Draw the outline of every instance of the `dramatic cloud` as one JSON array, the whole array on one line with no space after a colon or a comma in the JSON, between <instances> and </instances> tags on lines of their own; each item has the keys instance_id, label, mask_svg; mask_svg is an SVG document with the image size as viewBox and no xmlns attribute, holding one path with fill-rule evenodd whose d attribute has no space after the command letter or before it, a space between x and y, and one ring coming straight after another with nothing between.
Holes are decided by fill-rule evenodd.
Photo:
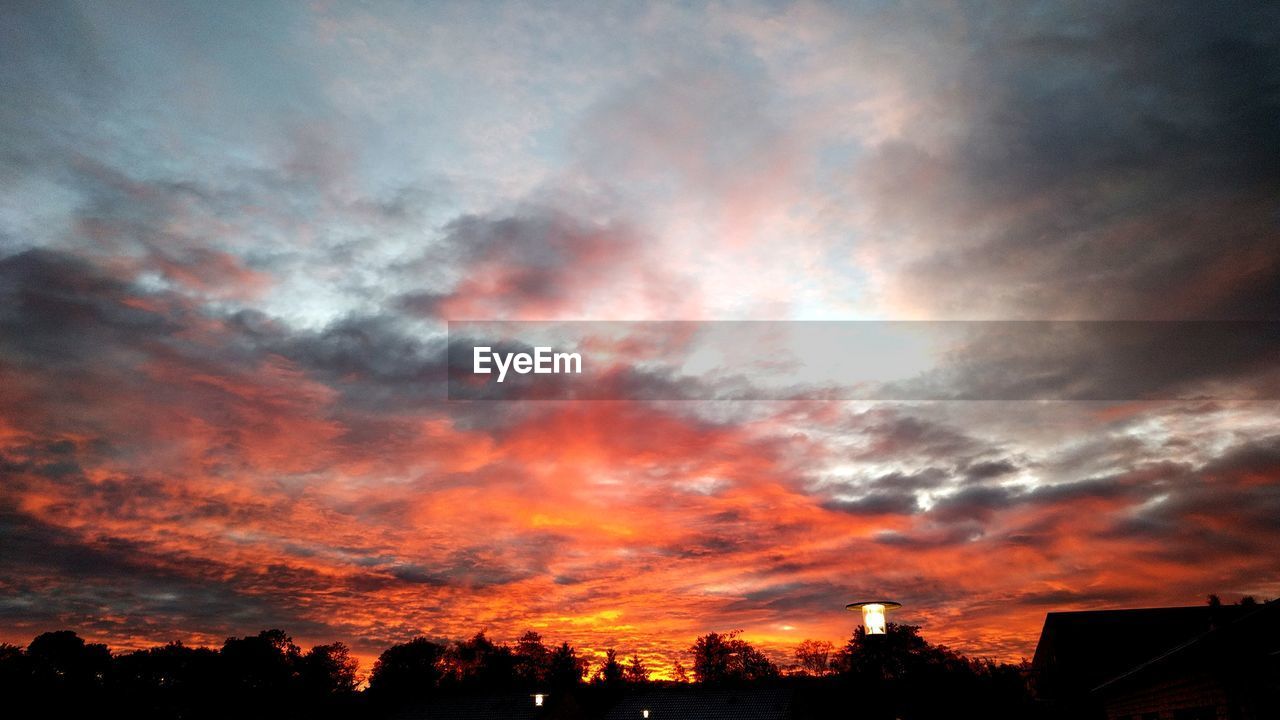
<instances>
[{"instance_id":1,"label":"dramatic cloud","mask_svg":"<svg viewBox=\"0 0 1280 720\"><path fill-rule=\"evenodd\" d=\"M1278 320L1278 9L1257 4L1166 3L1157 12L1134 7L663 6L537 9L517 5L407 5L374 10L339 4L241 8L7 3L0 22L0 642L67 626L120 649L178 639L197 643L285 627L304 644L344 640L365 660L406 637L455 637L482 629L511 640L528 627L595 652L614 645L662 670L700 633L733 628L781 659L804 637L843 640L857 620L842 605L863 595L902 601L898 619L921 624L929 639L1008 660L1029 654L1045 611L1200 602L1206 593L1280 595L1280 437L1277 437L1277 347L1274 326L1204 325L1224 339L1202 354L1163 355L1186 324L1114 325L1105 339L987 329L935 380L976 402L658 402L717 380L656 371L642 354L610 368L621 402L466 402L447 399L448 320L1008 319L1008 320ZM682 338L591 338L617 359L639 350L680 353Z\"/></svg>"}]
</instances>

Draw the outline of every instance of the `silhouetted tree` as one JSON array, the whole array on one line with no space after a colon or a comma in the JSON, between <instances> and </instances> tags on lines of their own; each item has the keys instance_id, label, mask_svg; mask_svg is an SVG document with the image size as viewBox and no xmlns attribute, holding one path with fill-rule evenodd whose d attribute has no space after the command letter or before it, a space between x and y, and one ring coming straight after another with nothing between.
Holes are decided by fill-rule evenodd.
<instances>
[{"instance_id":1,"label":"silhouetted tree","mask_svg":"<svg viewBox=\"0 0 1280 720\"><path fill-rule=\"evenodd\" d=\"M348 647L340 642L315 646L301 658L300 671L303 691L307 697L321 699L332 696L349 694L355 691L357 680L358 661L350 655Z\"/></svg>"},{"instance_id":2,"label":"silhouetted tree","mask_svg":"<svg viewBox=\"0 0 1280 720\"><path fill-rule=\"evenodd\" d=\"M745 643L739 655L742 669L742 679L747 682L775 678L780 675L779 669L764 653Z\"/></svg>"},{"instance_id":3,"label":"silhouetted tree","mask_svg":"<svg viewBox=\"0 0 1280 720\"><path fill-rule=\"evenodd\" d=\"M43 633L32 640L21 657L25 658L26 677L18 679L20 692L27 697L40 698L44 716L74 716L83 714L100 703L107 687L111 666L110 652L104 644L88 644L73 631L65 630Z\"/></svg>"},{"instance_id":4,"label":"silhouetted tree","mask_svg":"<svg viewBox=\"0 0 1280 720\"><path fill-rule=\"evenodd\" d=\"M218 652L207 648L189 648L178 642L122 654L114 658L112 675L117 701L137 715L160 717L211 717L222 704L231 700L222 680L221 658Z\"/></svg>"},{"instance_id":5,"label":"silhouetted tree","mask_svg":"<svg viewBox=\"0 0 1280 720\"><path fill-rule=\"evenodd\" d=\"M1209 594L1207 597L1207 604L1211 607L1219 607L1222 605L1220 597L1216 594Z\"/></svg>"},{"instance_id":6,"label":"silhouetted tree","mask_svg":"<svg viewBox=\"0 0 1280 720\"><path fill-rule=\"evenodd\" d=\"M635 684L642 684L648 682L650 673L638 654L633 654L630 659L625 669L625 678L627 682Z\"/></svg>"},{"instance_id":7,"label":"silhouetted tree","mask_svg":"<svg viewBox=\"0 0 1280 720\"><path fill-rule=\"evenodd\" d=\"M777 677L779 672L776 666L761 652L739 637L740 630L727 633L711 633L699 637L689 651L693 655L695 679L703 683L715 683L753 681Z\"/></svg>"},{"instance_id":8,"label":"silhouetted tree","mask_svg":"<svg viewBox=\"0 0 1280 720\"><path fill-rule=\"evenodd\" d=\"M1246 595L1240 599L1239 604L1242 606L1247 606L1252 607L1258 605L1258 601L1254 596L1250 595Z\"/></svg>"},{"instance_id":9,"label":"silhouetted tree","mask_svg":"<svg viewBox=\"0 0 1280 720\"><path fill-rule=\"evenodd\" d=\"M390 702L397 703L409 698L428 694L439 686L445 672L443 661L446 654L446 648L423 637L418 637L407 642L391 646L382 652L373 667L369 680L371 693L380 696Z\"/></svg>"},{"instance_id":10,"label":"silhouetted tree","mask_svg":"<svg viewBox=\"0 0 1280 720\"><path fill-rule=\"evenodd\" d=\"M683 664L678 659L674 662L672 672L674 682L685 683L689 682L688 674Z\"/></svg>"},{"instance_id":11,"label":"silhouetted tree","mask_svg":"<svg viewBox=\"0 0 1280 720\"><path fill-rule=\"evenodd\" d=\"M261 631L258 635L239 638L227 638L221 650L222 663L231 690L269 699L275 701L287 694L299 674L299 662L301 650L284 631L275 629Z\"/></svg>"},{"instance_id":12,"label":"silhouetted tree","mask_svg":"<svg viewBox=\"0 0 1280 720\"><path fill-rule=\"evenodd\" d=\"M577 656L576 650L565 641L551 653L548 666L547 681L551 687L560 688L572 687L580 683L587 669L588 662L584 659Z\"/></svg>"},{"instance_id":13,"label":"silhouetted tree","mask_svg":"<svg viewBox=\"0 0 1280 720\"><path fill-rule=\"evenodd\" d=\"M510 648L505 645L496 645L487 638L482 631L469 640L451 643L444 659L445 679L449 683L462 688L483 689L493 691L511 689L515 683L515 659Z\"/></svg>"},{"instance_id":14,"label":"silhouetted tree","mask_svg":"<svg viewBox=\"0 0 1280 720\"><path fill-rule=\"evenodd\" d=\"M112 656L106 646L87 644L70 630L39 635L26 649L0 644L0 687L16 704L37 699L45 716L74 717L127 711L130 717L205 720L238 716L318 720L400 714L406 705L438 691L490 694L509 692L534 681L553 697L547 717L596 716L627 692L627 683L646 683L650 672L636 652L624 664L611 647L593 677L596 688L578 691L587 664L567 642L548 649L538 634L529 631L513 646L495 644L482 633L445 646L420 637L385 649L373 667L368 694L355 693L357 664L343 643L318 645L303 653L282 630L266 630L254 636L228 638L220 650L190 648L177 643ZM916 627L890 624L884 636L869 636L859 627L841 651L832 654L829 642L805 641L795 654L810 673L838 667L839 675L805 683L819 690L805 711L834 717L847 710L848 697L859 697L858 717L913 720L944 716L956 708L980 708L984 717L1001 719L1031 716L1026 683L1027 667L973 660L923 640ZM777 666L735 632L700 636L691 648L697 680L706 683L750 682L776 678ZM688 682L685 667L677 659L672 672L677 681Z\"/></svg>"},{"instance_id":15,"label":"silhouetted tree","mask_svg":"<svg viewBox=\"0 0 1280 720\"><path fill-rule=\"evenodd\" d=\"M543 643L540 635L534 631L528 630L517 641L513 651L516 674L526 689L534 690L543 685L547 680L551 653Z\"/></svg>"},{"instance_id":16,"label":"silhouetted tree","mask_svg":"<svg viewBox=\"0 0 1280 720\"><path fill-rule=\"evenodd\" d=\"M600 666L593 675L592 682L612 686L620 685L624 679L624 668L617 660L617 650L610 648L606 650L605 657Z\"/></svg>"},{"instance_id":17,"label":"silhouetted tree","mask_svg":"<svg viewBox=\"0 0 1280 720\"><path fill-rule=\"evenodd\" d=\"M78 693L90 693L103 688L110 668L111 658L107 646L102 644L88 644L73 631L64 630L44 633L35 638L26 648L26 655L30 659L34 682L42 688L55 692Z\"/></svg>"},{"instance_id":18,"label":"silhouetted tree","mask_svg":"<svg viewBox=\"0 0 1280 720\"><path fill-rule=\"evenodd\" d=\"M21 647L5 643L0 643L0 694L7 698L14 697L20 693L28 691L31 675L30 661Z\"/></svg>"},{"instance_id":19,"label":"silhouetted tree","mask_svg":"<svg viewBox=\"0 0 1280 720\"><path fill-rule=\"evenodd\" d=\"M957 707L982 708L983 716L1001 718L1025 717L1029 711L1029 697L1022 669L985 660L970 660L942 646L933 645L920 636L918 627L889 623L883 635L868 636L861 626L856 628L850 640L837 655L834 663L851 693L863 698L862 715L869 718L927 718L947 716Z\"/></svg>"},{"instance_id":20,"label":"silhouetted tree","mask_svg":"<svg viewBox=\"0 0 1280 720\"><path fill-rule=\"evenodd\" d=\"M831 642L807 639L799 644L794 652L798 667L806 674L817 676L823 676L829 674L831 670L831 659L835 649Z\"/></svg>"},{"instance_id":21,"label":"silhouetted tree","mask_svg":"<svg viewBox=\"0 0 1280 720\"><path fill-rule=\"evenodd\" d=\"M715 632L699 637L689 651L693 657L693 666L695 679L700 682L717 682L727 680L730 676L730 667L733 651L727 637Z\"/></svg>"},{"instance_id":22,"label":"silhouetted tree","mask_svg":"<svg viewBox=\"0 0 1280 720\"><path fill-rule=\"evenodd\" d=\"M945 662L946 651L931 645L918 634L919 627L889 623L884 635L868 636L862 626L857 627L847 645L841 650L836 662L841 671L847 674L854 674L890 679L901 677L910 668Z\"/></svg>"}]
</instances>

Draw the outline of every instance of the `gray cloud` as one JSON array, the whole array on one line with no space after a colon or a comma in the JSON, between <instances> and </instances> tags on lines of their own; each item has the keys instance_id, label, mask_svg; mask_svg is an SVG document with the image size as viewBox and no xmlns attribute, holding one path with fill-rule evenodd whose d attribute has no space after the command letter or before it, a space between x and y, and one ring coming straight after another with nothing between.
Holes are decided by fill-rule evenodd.
<instances>
[{"instance_id":1,"label":"gray cloud","mask_svg":"<svg viewBox=\"0 0 1280 720\"><path fill-rule=\"evenodd\" d=\"M883 147L867 161L863 173L891 237L896 229L930 238L892 279L903 293L940 312L1034 318L1273 318L1280 296L1280 268L1269 248L1276 229L1275 202L1280 170L1272 160L1280 150L1280 132L1273 120L1280 108L1280 45L1262 29L1278 22L1276 7L1246 3L1218 7L1189 2L1150 8L1134 5L1008 9L974 32L974 50L964 63L965 97L984 99L959 107L959 127L953 143L941 150L912 146L910 138Z\"/></svg>"}]
</instances>

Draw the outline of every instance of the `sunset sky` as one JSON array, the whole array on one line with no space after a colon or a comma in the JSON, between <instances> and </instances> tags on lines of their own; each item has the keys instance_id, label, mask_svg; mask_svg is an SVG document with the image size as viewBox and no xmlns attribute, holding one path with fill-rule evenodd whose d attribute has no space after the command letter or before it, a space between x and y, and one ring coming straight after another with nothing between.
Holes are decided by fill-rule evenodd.
<instances>
[{"instance_id":1,"label":"sunset sky","mask_svg":"<svg viewBox=\"0 0 1280 720\"><path fill-rule=\"evenodd\" d=\"M179 639L197 645L280 626L304 645L343 640L369 668L380 649L415 636L513 639L528 628L592 653L637 651L661 672L702 633L737 629L782 662L803 638L845 641L858 620L843 604L882 595L905 604L891 619L920 625L926 639L1013 662L1031 653L1046 611L1203 603L1206 594L1280 596L1280 402L1231 391L1244 384L1280 398L1280 338L1257 340L1255 363L1188 370L1171 358L1033 345L993 348L1020 383L1087 384L1099 363L1136 368L1144 397L1172 397L1194 380L1193 400L874 402L471 402L447 400L443 380L447 320L1280 320L1280 6L1263 3L652 3L5 3L0 13L0 584L0 641L24 645L39 632L67 628L121 650Z\"/></svg>"}]
</instances>

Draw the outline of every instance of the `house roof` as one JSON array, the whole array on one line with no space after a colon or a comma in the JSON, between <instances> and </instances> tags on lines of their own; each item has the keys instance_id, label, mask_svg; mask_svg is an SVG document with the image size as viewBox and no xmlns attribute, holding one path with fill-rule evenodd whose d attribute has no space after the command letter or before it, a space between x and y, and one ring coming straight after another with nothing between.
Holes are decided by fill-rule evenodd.
<instances>
[{"instance_id":1,"label":"house roof","mask_svg":"<svg viewBox=\"0 0 1280 720\"><path fill-rule=\"evenodd\" d=\"M1086 692L1138 665L1169 651L1207 632L1214 626L1232 622L1253 609L1246 606L1202 606L1068 612L1048 613L1034 656L1032 666L1039 676L1046 695L1058 697Z\"/></svg>"},{"instance_id":2,"label":"house roof","mask_svg":"<svg viewBox=\"0 0 1280 720\"><path fill-rule=\"evenodd\" d=\"M781 720L791 717L790 711L792 692L789 688L774 686L759 687L719 688L690 687L686 688L658 688L625 697L606 714L606 720L642 720L644 710L649 710L649 720L669 720L678 718L683 720Z\"/></svg>"},{"instance_id":3,"label":"house roof","mask_svg":"<svg viewBox=\"0 0 1280 720\"><path fill-rule=\"evenodd\" d=\"M596 692L592 698L592 691L600 688L581 688L579 693L548 695L543 707L536 706L531 695L514 693L494 694L487 693L440 695L428 698L396 715L397 720L573 720L581 718L644 720L644 710L649 710L649 720L784 720L792 717L791 708L794 691L791 685L770 685L760 686L712 687L685 685L638 689L622 695Z\"/></svg>"},{"instance_id":4,"label":"house roof","mask_svg":"<svg viewBox=\"0 0 1280 720\"><path fill-rule=\"evenodd\" d=\"M1254 606L1246 606L1247 611L1158 655L1153 657L1102 683L1093 690L1099 693L1109 693L1185 668L1213 666L1222 671L1236 665L1259 666L1259 660L1280 654L1280 601Z\"/></svg>"},{"instance_id":5,"label":"house roof","mask_svg":"<svg viewBox=\"0 0 1280 720\"><path fill-rule=\"evenodd\" d=\"M397 715L398 720L436 719L449 720L540 720L548 716L547 707L536 707L532 696L525 694L484 694L450 695L433 697L404 712Z\"/></svg>"}]
</instances>

